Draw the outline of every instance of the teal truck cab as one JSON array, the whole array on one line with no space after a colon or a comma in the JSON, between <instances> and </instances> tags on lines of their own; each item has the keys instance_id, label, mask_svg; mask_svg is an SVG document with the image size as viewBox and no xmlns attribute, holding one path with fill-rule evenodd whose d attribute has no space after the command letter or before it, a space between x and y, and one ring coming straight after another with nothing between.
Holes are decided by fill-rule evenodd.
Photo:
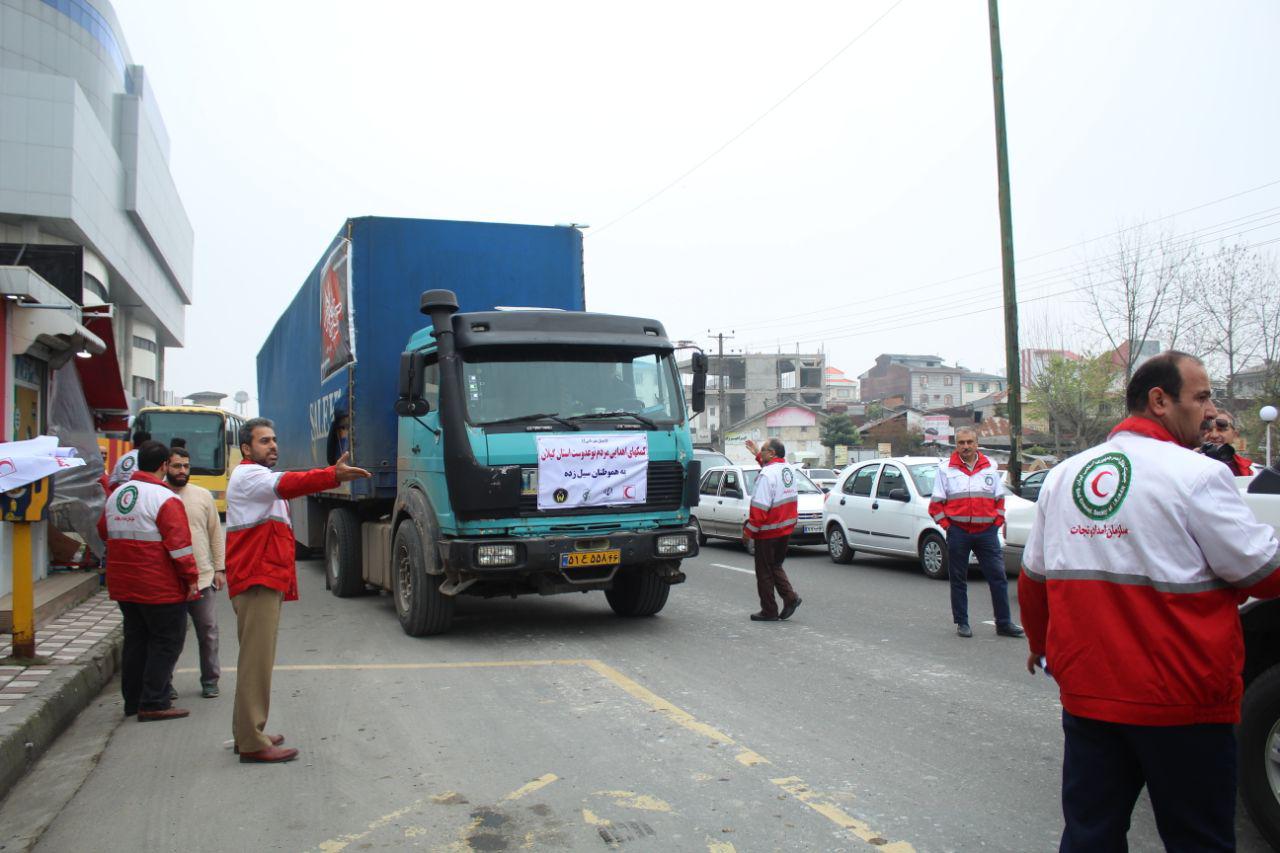
<instances>
[{"instance_id":1,"label":"teal truck cab","mask_svg":"<svg viewBox=\"0 0 1280 853\"><path fill-rule=\"evenodd\" d=\"M601 591L617 615L650 616L664 608L671 586L685 580L680 561L698 552L689 509L697 503L698 464L694 459L681 380L664 327L655 320L560 310L502 310L458 313L455 294L444 289L421 294L421 309L431 324L413 335L400 359L395 500L387 514L337 535L362 542L360 574L347 562L329 573L337 594L354 594L368 584L390 591L403 629L413 636L447 631L457 595L496 596ZM700 412L705 398L706 358L694 353L691 408Z\"/></svg>"}]
</instances>

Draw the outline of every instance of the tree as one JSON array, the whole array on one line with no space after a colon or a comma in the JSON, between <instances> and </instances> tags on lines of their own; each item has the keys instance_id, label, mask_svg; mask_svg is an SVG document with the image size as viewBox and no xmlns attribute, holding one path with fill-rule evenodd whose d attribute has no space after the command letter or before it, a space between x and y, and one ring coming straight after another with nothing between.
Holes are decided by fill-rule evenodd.
<instances>
[{"instance_id":1,"label":"tree","mask_svg":"<svg viewBox=\"0 0 1280 853\"><path fill-rule=\"evenodd\" d=\"M1126 385L1141 357L1144 344L1158 340L1162 332L1169 341L1176 341L1182 332L1189 303L1184 282L1186 263L1191 253L1190 247L1180 245L1167 236L1154 238L1136 226L1119 233L1114 251L1085 271L1087 300L1111 349L1123 355L1122 372L1123 381Z\"/></svg>"},{"instance_id":2,"label":"tree","mask_svg":"<svg viewBox=\"0 0 1280 853\"><path fill-rule=\"evenodd\" d=\"M1028 406L1035 415L1045 420L1053 437L1055 454L1060 455L1064 449L1083 450L1102 441L1118 418L1120 401L1111 390L1118 371L1107 355L1071 359L1056 355L1050 358L1028 389Z\"/></svg>"},{"instance_id":3,"label":"tree","mask_svg":"<svg viewBox=\"0 0 1280 853\"><path fill-rule=\"evenodd\" d=\"M829 450L829 463L834 466L834 454L836 445L856 446L861 443L860 433L850 417L843 414L834 414L826 417L821 421L819 439L821 444Z\"/></svg>"},{"instance_id":4,"label":"tree","mask_svg":"<svg viewBox=\"0 0 1280 853\"><path fill-rule=\"evenodd\" d=\"M1268 311L1267 302L1274 302L1274 280L1263 257L1245 246L1223 244L1213 255L1196 257L1193 280L1198 297L1195 302L1191 338L1196 353L1206 358L1226 375L1226 406L1233 412L1236 407L1236 374L1250 362L1263 345L1262 325L1266 323Z\"/></svg>"}]
</instances>

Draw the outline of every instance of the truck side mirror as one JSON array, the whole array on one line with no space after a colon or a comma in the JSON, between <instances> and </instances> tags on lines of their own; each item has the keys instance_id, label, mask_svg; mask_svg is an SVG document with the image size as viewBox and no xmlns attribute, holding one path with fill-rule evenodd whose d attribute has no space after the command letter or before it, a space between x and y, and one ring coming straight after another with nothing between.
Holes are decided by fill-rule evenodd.
<instances>
[{"instance_id":1,"label":"truck side mirror","mask_svg":"<svg viewBox=\"0 0 1280 853\"><path fill-rule=\"evenodd\" d=\"M695 351L692 355L691 364L693 371L693 376L691 392L691 409L695 412L704 412L706 401L706 382L708 370L708 358L702 351Z\"/></svg>"},{"instance_id":2,"label":"truck side mirror","mask_svg":"<svg viewBox=\"0 0 1280 853\"><path fill-rule=\"evenodd\" d=\"M398 398L394 407L396 414L402 417L415 417L427 414L430 410L430 403L421 396L426 356L423 352L405 352L401 354L399 375Z\"/></svg>"}]
</instances>

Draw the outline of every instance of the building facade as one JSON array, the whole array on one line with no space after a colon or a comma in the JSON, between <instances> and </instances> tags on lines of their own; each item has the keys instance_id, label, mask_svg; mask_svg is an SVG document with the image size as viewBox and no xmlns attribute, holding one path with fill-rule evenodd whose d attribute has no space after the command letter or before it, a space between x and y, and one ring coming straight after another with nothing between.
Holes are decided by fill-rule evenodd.
<instances>
[{"instance_id":1,"label":"building facade","mask_svg":"<svg viewBox=\"0 0 1280 853\"><path fill-rule=\"evenodd\" d=\"M66 431L66 418L87 417L91 433L125 433L129 415L144 403L164 399L164 348L182 346L186 306L192 301L193 230L169 170L169 137L143 67L134 63L114 11L107 0L0 0L0 294L4 295L0 355L0 436L5 440ZM0 541L0 595L9 583L8 543Z\"/></svg>"},{"instance_id":2,"label":"building facade","mask_svg":"<svg viewBox=\"0 0 1280 853\"><path fill-rule=\"evenodd\" d=\"M826 361L823 353L797 354L747 353L743 354L709 355L706 410L691 419L695 443L719 445L721 425L735 424L782 403L793 402L817 408L823 407L826 391ZM692 376L689 360L679 364L688 397Z\"/></svg>"},{"instance_id":3,"label":"building facade","mask_svg":"<svg viewBox=\"0 0 1280 853\"><path fill-rule=\"evenodd\" d=\"M900 403L924 410L954 407L961 404L963 368L946 366L940 357L930 355L882 354L877 356L875 365L859 377L860 398L863 402L882 401L887 405Z\"/></svg>"}]
</instances>

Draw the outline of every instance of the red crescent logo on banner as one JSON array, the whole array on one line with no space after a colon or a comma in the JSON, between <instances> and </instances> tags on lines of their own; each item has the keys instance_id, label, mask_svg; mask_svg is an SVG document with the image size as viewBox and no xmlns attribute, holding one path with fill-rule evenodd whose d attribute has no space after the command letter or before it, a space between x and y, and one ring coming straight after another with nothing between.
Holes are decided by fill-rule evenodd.
<instances>
[{"instance_id":1,"label":"red crescent logo on banner","mask_svg":"<svg viewBox=\"0 0 1280 853\"><path fill-rule=\"evenodd\" d=\"M1098 473L1093 479L1090 484L1092 490L1095 495L1100 498L1104 498L1108 496L1098 489L1103 477L1110 475L1114 476L1114 472L1109 470L1105 470Z\"/></svg>"},{"instance_id":2,"label":"red crescent logo on banner","mask_svg":"<svg viewBox=\"0 0 1280 853\"><path fill-rule=\"evenodd\" d=\"M634 493L635 487L632 485L628 485L624 487L623 492L624 498L630 499L635 497Z\"/></svg>"}]
</instances>

